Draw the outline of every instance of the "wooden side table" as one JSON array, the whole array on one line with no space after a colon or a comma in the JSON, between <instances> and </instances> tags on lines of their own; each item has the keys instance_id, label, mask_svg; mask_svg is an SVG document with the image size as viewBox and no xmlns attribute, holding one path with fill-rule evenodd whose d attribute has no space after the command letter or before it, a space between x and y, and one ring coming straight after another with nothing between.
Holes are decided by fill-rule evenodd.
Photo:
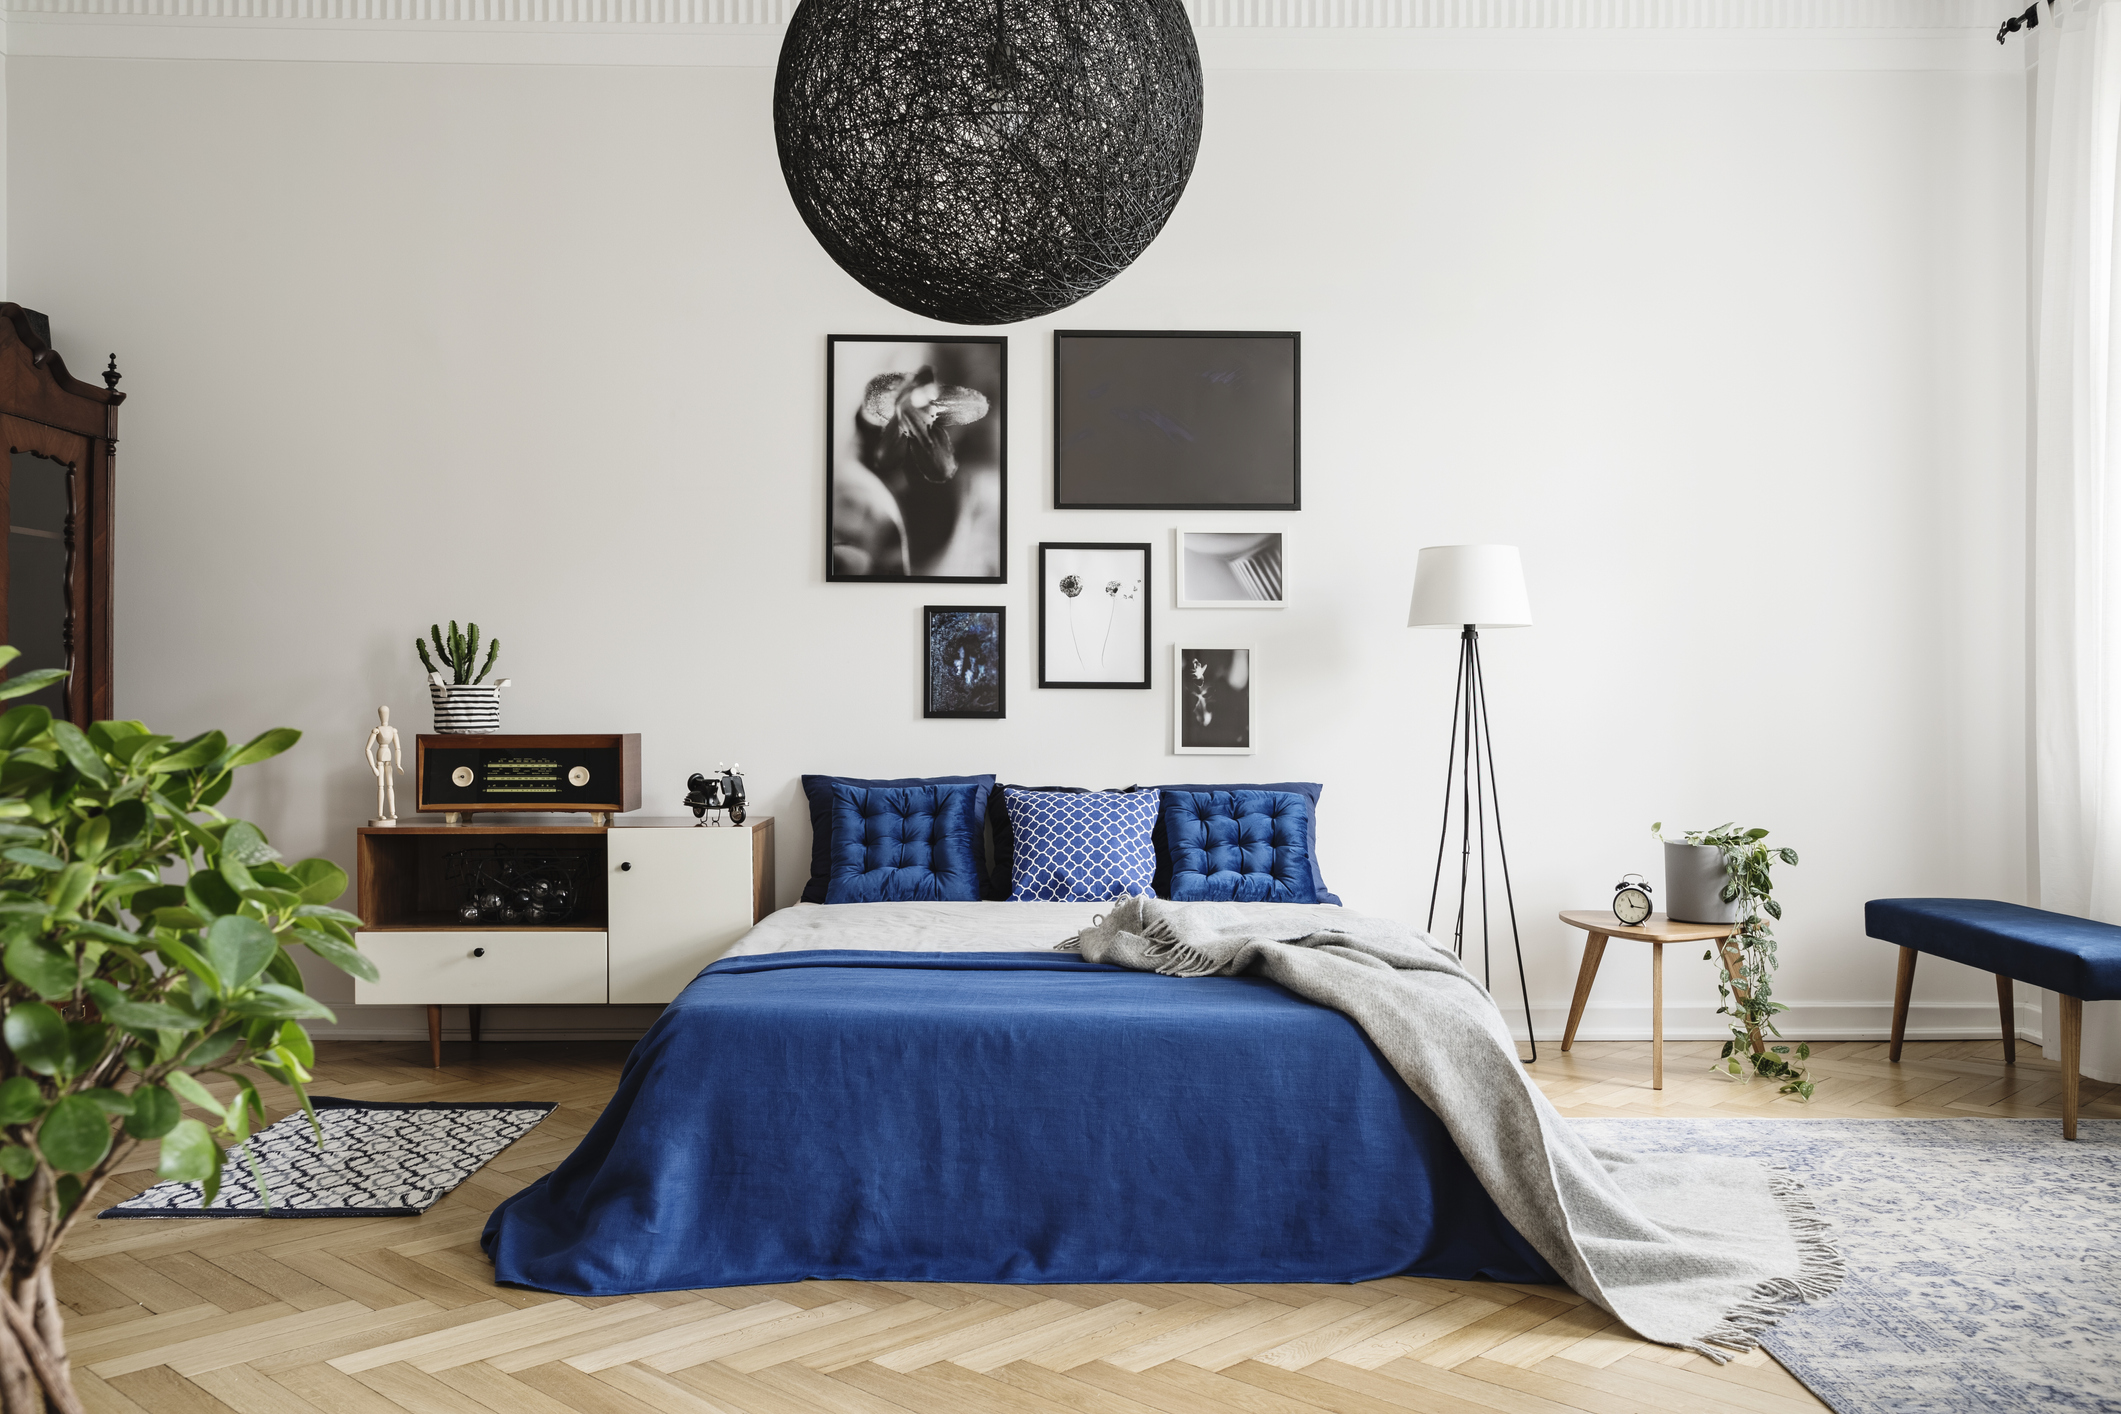
<instances>
[{"instance_id":1,"label":"wooden side table","mask_svg":"<svg viewBox=\"0 0 2121 1414\"><path fill-rule=\"evenodd\" d=\"M1625 926L1608 910L1564 910L1559 915L1562 922L1587 931L1587 940L1561 1050L1570 1051L1609 938L1620 938L1649 943L1653 948L1652 969L1652 1089L1663 1089L1662 957L1664 944L1714 942L1724 951L1732 977L1740 975L1726 941L1739 932L1742 925L1674 922L1662 913L1654 913L1642 925Z\"/></svg>"}]
</instances>

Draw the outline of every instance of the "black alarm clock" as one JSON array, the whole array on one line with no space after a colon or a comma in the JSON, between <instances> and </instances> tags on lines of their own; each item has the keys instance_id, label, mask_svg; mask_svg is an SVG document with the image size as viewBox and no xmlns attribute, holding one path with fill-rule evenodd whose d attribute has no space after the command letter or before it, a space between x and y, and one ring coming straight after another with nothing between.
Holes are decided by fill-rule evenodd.
<instances>
[{"instance_id":1,"label":"black alarm clock","mask_svg":"<svg viewBox=\"0 0 2121 1414\"><path fill-rule=\"evenodd\" d=\"M1627 874L1616 886L1612 902L1612 910L1617 919L1626 926L1639 926L1648 920L1653 912L1651 886L1640 874Z\"/></svg>"}]
</instances>

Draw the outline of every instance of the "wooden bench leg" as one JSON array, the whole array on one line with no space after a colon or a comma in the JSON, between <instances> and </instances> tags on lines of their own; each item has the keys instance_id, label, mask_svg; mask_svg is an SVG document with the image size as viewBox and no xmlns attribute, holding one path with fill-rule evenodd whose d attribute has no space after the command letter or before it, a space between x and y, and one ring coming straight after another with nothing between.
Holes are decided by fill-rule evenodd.
<instances>
[{"instance_id":1,"label":"wooden bench leg","mask_svg":"<svg viewBox=\"0 0 2121 1414\"><path fill-rule=\"evenodd\" d=\"M2062 994L2060 998L2060 1062L2063 1084L2063 1136L2067 1141L2076 1139L2080 1086L2079 1069L2081 1042L2083 1001L2079 998Z\"/></svg>"},{"instance_id":2,"label":"wooden bench leg","mask_svg":"<svg viewBox=\"0 0 2121 1414\"><path fill-rule=\"evenodd\" d=\"M1607 935L1593 931L1587 934L1584 952L1564 1035L1560 1049L1564 1052L1570 1051L1598 971L1608 939Z\"/></svg>"},{"instance_id":3,"label":"wooden bench leg","mask_svg":"<svg viewBox=\"0 0 2121 1414\"><path fill-rule=\"evenodd\" d=\"M441 1068L441 1009L437 1004L426 1007L432 1066L438 1072Z\"/></svg>"},{"instance_id":4,"label":"wooden bench leg","mask_svg":"<svg viewBox=\"0 0 2121 1414\"><path fill-rule=\"evenodd\" d=\"M2015 1064L2016 1050L2014 987L2012 978L1997 973L1996 980L2005 1064Z\"/></svg>"},{"instance_id":5,"label":"wooden bench leg","mask_svg":"<svg viewBox=\"0 0 2121 1414\"><path fill-rule=\"evenodd\" d=\"M1889 1061L1896 1063L1901 1059L1907 1016L1918 953L1914 948L1902 946L1900 950L1889 1053Z\"/></svg>"}]
</instances>

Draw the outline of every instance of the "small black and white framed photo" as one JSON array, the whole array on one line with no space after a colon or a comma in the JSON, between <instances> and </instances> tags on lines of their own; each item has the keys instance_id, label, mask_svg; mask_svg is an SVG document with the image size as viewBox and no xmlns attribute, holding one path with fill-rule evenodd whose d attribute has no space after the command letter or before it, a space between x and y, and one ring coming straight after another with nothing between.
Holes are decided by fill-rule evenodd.
<instances>
[{"instance_id":1,"label":"small black and white framed photo","mask_svg":"<svg viewBox=\"0 0 2121 1414\"><path fill-rule=\"evenodd\" d=\"M1173 578L1178 608L1234 608L1279 609L1286 603L1286 561L1284 533L1277 531L1241 532L1179 530L1175 531Z\"/></svg>"},{"instance_id":2,"label":"small black and white framed photo","mask_svg":"<svg viewBox=\"0 0 2121 1414\"><path fill-rule=\"evenodd\" d=\"M930 718L1004 718L1005 714L1005 609L1001 606L925 606L923 636L925 688L924 716Z\"/></svg>"},{"instance_id":3,"label":"small black and white framed photo","mask_svg":"<svg viewBox=\"0 0 2121 1414\"><path fill-rule=\"evenodd\" d=\"M827 396L827 580L833 582L1006 582L1007 340L999 336L903 337L834 335L828 337Z\"/></svg>"},{"instance_id":4,"label":"small black and white framed photo","mask_svg":"<svg viewBox=\"0 0 2121 1414\"><path fill-rule=\"evenodd\" d=\"M1254 708L1259 656L1256 649L1174 647L1174 753L1252 755L1256 741Z\"/></svg>"},{"instance_id":5,"label":"small black and white framed photo","mask_svg":"<svg viewBox=\"0 0 2121 1414\"><path fill-rule=\"evenodd\" d=\"M1055 509L1300 510L1300 334L1290 332L1060 331L1055 334L1055 444L1054 503Z\"/></svg>"},{"instance_id":6,"label":"small black and white framed photo","mask_svg":"<svg viewBox=\"0 0 2121 1414\"><path fill-rule=\"evenodd\" d=\"M1039 682L1040 688L1145 689L1150 688L1150 580L1151 546L1147 543L1100 543L1049 542L1038 545L1040 625Z\"/></svg>"}]
</instances>

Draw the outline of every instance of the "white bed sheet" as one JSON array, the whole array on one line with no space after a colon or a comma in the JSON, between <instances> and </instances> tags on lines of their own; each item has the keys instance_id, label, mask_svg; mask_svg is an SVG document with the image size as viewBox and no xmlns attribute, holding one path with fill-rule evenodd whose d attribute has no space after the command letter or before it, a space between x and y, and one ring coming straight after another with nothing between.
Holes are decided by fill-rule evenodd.
<instances>
[{"instance_id":1,"label":"white bed sheet","mask_svg":"<svg viewBox=\"0 0 2121 1414\"><path fill-rule=\"evenodd\" d=\"M1045 951L1072 937L1110 906L1106 903L998 902L933 902L882 902L827 905L803 903L774 912L738 940L724 956L733 957L822 949L946 952Z\"/></svg>"}]
</instances>

